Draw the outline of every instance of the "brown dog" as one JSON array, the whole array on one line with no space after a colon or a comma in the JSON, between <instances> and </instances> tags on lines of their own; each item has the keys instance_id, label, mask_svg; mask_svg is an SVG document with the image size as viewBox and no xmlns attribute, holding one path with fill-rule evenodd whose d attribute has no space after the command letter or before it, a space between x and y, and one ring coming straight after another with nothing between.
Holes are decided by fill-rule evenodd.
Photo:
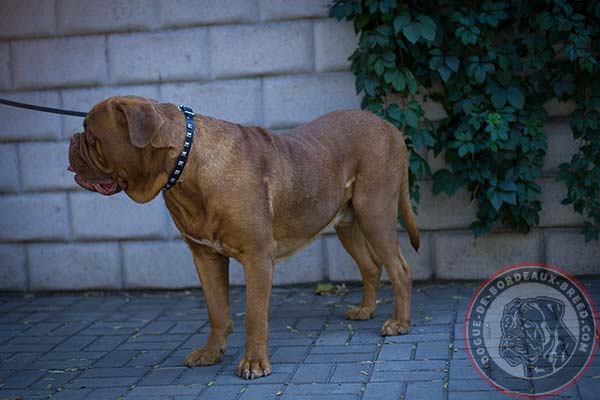
<instances>
[{"instance_id":1,"label":"brown dog","mask_svg":"<svg viewBox=\"0 0 600 400\"><path fill-rule=\"evenodd\" d=\"M412 271L400 252L396 230L398 208L410 236L412 247L418 248L419 238L408 190L408 154L401 132L388 122L366 111L348 110L332 112L281 135L276 135L261 127L247 127L200 115L195 116L195 136L187 164L175 186L162 194L175 223L192 252L207 304L211 330L206 345L185 357L186 366L209 365L220 361L225 350L227 337L232 330L229 301L228 263L231 256L242 263L247 287L246 324L246 350L236 372L246 379L271 374L267 348L269 303L274 263L300 249L333 225L343 245L359 266L364 285L362 303L347 312L348 319L368 319L373 315L382 263L386 267L395 296L393 316L382 325L381 335L397 335L409 332ZM94 106L84 122L85 132L72 136L69 154L76 181L85 188L107 195L123 190L137 203L148 202L157 196L167 181L183 145L186 128L185 116L176 106L138 97L112 97Z\"/></svg>"}]
</instances>

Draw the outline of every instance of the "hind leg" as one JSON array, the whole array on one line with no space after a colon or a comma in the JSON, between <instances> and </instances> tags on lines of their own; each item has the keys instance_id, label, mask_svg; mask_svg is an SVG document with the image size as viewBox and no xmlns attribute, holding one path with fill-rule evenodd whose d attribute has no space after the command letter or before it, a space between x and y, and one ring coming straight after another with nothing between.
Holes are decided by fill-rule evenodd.
<instances>
[{"instance_id":1,"label":"hind leg","mask_svg":"<svg viewBox=\"0 0 600 400\"><path fill-rule=\"evenodd\" d=\"M404 334L410 331L410 300L412 285L412 270L400 252L396 229L397 207L397 198L391 195L387 196L384 194L371 191L364 191L362 195L358 193L353 200L353 206L360 228L368 242L372 247L375 254L385 267L392 285L394 294L394 309L392 318L387 320L382 327L380 332L382 336Z\"/></svg>"},{"instance_id":2,"label":"hind leg","mask_svg":"<svg viewBox=\"0 0 600 400\"><path fill-rule=\"evenodd\" d=\"M346 317L351 320L363 320L371 318L374 313L376 305L376 298L381 272L380 264L374 258L369 248L368 242L362 233L355 219L350 220L335 227L338 236L343 246L349 254L353 257L359 268L363 282L363 292L361 304L353 307L346 313Z\"/></svg>"}]
</instances>

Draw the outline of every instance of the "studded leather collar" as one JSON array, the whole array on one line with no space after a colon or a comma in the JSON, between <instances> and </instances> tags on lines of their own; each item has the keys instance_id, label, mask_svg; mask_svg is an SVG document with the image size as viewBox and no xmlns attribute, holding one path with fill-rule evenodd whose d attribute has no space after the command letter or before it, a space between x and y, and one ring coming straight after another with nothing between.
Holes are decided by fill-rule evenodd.
<instances>
[{"instance_id":1,"label":"studded leather collar","mask_svg":"<svg viewBox=\"0 0 600 400\"><path fill-rule=\"evenodd\" d=\"M163 190L168 190L173 187L181 175L185 166L192 146L195 128L194 119L194 113L192 109L183 105L179 105L179 109L183 112L186 122L186 132L183 149L177 159L174 167L169 176L167 183L163 186Z\"/></svg>"}]
</instances>

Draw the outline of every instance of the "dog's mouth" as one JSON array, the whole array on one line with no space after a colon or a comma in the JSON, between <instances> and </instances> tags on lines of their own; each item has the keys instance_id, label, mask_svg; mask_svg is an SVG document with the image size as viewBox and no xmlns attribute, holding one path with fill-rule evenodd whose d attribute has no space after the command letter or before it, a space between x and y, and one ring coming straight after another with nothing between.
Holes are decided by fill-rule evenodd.
<instances>
[{"instance_id":1,"label":"dog's mouth","mask_svg":"<svg viewBox=\"0 0 600 400\"><path fill-rule=\"evenodd\" d=\"M123 190L115 180L111 178L107 178L100 181L93 182L84 178L77 174L73 168L69 164L68 170L75 173L74 179L77 184L86 189L90 191L99 193L107 196L115 194Z\"/></svg>"}]
</instances>

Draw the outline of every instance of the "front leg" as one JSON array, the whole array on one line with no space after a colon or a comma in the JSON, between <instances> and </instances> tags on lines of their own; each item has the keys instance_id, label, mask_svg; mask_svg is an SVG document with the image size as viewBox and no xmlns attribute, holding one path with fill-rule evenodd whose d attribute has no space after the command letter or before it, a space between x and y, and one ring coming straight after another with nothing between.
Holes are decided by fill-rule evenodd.
<instances>
[{"instance_id":1,"label":"front leg","mask_svg":"<svg viewBox=\"0 0 600 400\"><path fill-rule=\"evenodd\" d=\"M204 246L185 240L192 251L197 272L199 276L207 306L211 329L207 342L203 347L188 354L185 359L185 365L189 366L210 365L220 362L226 349L227 336L232 330L233 323L230 317L229 288L229 258L215 253Z\"/></svg>"},{"instance_id":2,"label":"front leg","mask_svg":"<svg viewBox=\"0 0 600 400\"><path fill-rule=\"evenodd\" d=\"M236 371L239 376L246 379L252 379L269 375L272 371L268 354L268 321L273 267L274 263L272 255L262 253L247 254L241 261L243 265L246 284L246 349L245 354L238 366Z\"/></svg>"}]
</instances>

